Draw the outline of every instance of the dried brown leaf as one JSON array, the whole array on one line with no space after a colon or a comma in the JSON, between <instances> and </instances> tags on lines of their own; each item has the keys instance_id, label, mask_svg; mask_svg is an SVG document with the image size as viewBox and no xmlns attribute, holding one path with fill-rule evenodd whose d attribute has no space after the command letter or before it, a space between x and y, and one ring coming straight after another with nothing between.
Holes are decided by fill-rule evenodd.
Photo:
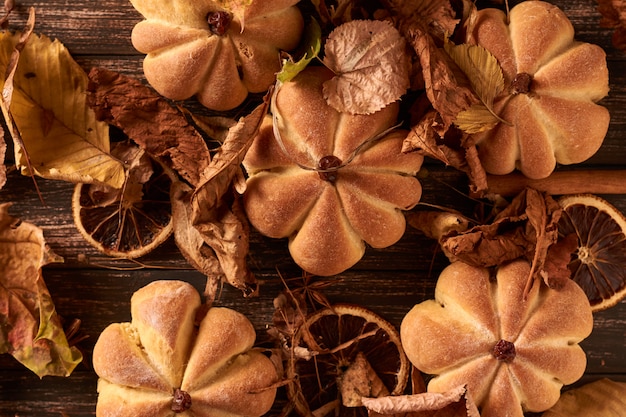
<instances>
[{"instance_id":1,"label":"dried brown leaf","mask_svg":"<svg viewBox=\"0 0 626 417\"><path fill-rule=\"evenodd\" d=\"M405 216L409 225L422 232L426 236L433 239L439 240L450 233L461 233L469 228L469 220L464 216L457 212L444 210L416 210L407 212Z\"/></svg>"},{"instance_id":2,"label":"dried brown leaf","mask_svg":"<svg viewBox=\"0 0 626 417\"><path fill-rule=\"evenodd\" d=\"M5 70L5 78L3 82L2 94L0 98L0 107L5 122L6 130L4 128L0 129L0 190L6 183L6 167L5 162L7 146L5 138L7 132L13 142L24 148L23 141L10 109L13 93L14 85L13 81L19 60L20 52L24 47L34 28L34 23L35 17L34 8L29 8L29 18L26 26L14 47ZM26 154L27 164L30 164L30 160ZM7 8L7 17L12 7ZM33 170L29 169L30 173Z\"/></svg>"},{"instance_id":3,"label":"dried brown leaf","mask_svg":"<svg viewBox=\"0 0 626 417\"><path fill-rule=\"evenodd\" d=\"M408 134L403 143L402 152L407 152L420 151L425 155L449 165L449 160L446 154L446 150L443 146L443 140L438 132L441 125L441 120L437 111L431 110L422 117L419 122L415 123Z\"/></svg>"},{"instance_id":4,"label":"dried brown leaf","mask_svg":"<svg viewBox=\"0 0 626 417\"><path fill-rule=\"evenodd\" d=\"M409 395L393 396L389 396L377 398L362 398L363 405L368 409L370 416L389 417L393 416L412 417L480 417L478 410L470 396L465 386L459 386L458 388L444 393L433 393L429 392Z\"/></svg>"},{"instance_id":5,"label":"dried brown leaf","mask_svg":"<svg viewBox=\"0 0 626 417\"><path fill-rule=\"evenodd\" d=\"M371 114L398 100L409 89L409 58L406 52L404 39L396 29L389 22L376 20L355 20L341 25L331 32L325 44L324 64L334 72L335 76L323 84L323 92L328 104L341 112L356 114Z\"/></svg>"},{"instance_id":6,"label":"dried brown leaf","mask_svg":"<svg viewBox=\"0 0 626 417\"><path fill-rule=\"evenodd\" d=\"M193 113L183 109L186 115L191 118L196 126L210 138L216 142L216 144L220 144L224 142L228 134L229 129L234 126L238 121L233 118L220 115L205 115ZM199 170L200 175L204 170Z\"/></svg>"},{"instance_id":7,"label":"dried brown leaf","mask_svg":"<svg viewBox=\"0 0 626 417\"><path fill-rule=\"evenodd\" d=\"M181 181L173 182L171 191L172 211L175 243L183 256L195 269L207 277L207 281L204 293L206 305L210 306L217 297L217 290L221 281L224 277L224 273L217 257L215 253L211 247L207 245L202 235L192 224L191 196L193 189L189 186Z\"/></svg>"},{"instance_id":8,"label":"dried brown leaf","mask_svg":"<svg viewBox=\"0 0 626 417\"><path fill-rule=\"evenodd\" d=\"M477 150L469 135L453 127L442 132L443 126L438 111L432 110L425 114L421 120L412 127L403 143L402 152L419 151L424 155L440 161L467 174L469 179L472 192L476 193L487 189L487 176L478 156Z\"/></svg>"},{"instance_id":9,"label":"dried brown leaf","mask_svg":"<svg viewBox=\"0 0 626 417\"><path fill-rule=\"evenodd\" d=\"M0 318L3 324L0 330L0 353L8 353L40 377L48 375L59 376L68 376L82 359L81 353L74 347L70 347L50 294L43 279L42 266L54 262L63 262L47 246L41 229L32 224L21 221L8 214L9 203L0 204Z\"/></svg>"},{"instance_id":10,"label":"dried brown leaf","mask_svg":"<svg viewBox=\"0 0 626 417\"><path fill-rule=\"evenodd\" d=\"M223 204L213 210L214 216L212 221L203 223L193 223L194 227L199 231L206 244L214 251L224 275L225 281L234 287L240 289L245 296L256 296L258 289L256 279L248 268L246 260L249 248L249 226L240 200L241 196L234 192L232 199L223 198ZM194 206L192 198L192 211Z\"/></svg>"},{"instance_id":11,"label":"dried brown leaf","mask_svg":"<svg viewBox=\"0 0 626 417\"><path fill-rule=\"evenodd\" d=\"M571 256L578 247L578 236L573 233L560 239L548 248L548 253L546 257L541 275L548 286L555 289L560 289L567 280L571 279L571 272L567 266L571 261Z\"/></svg>"},{"instance_id":12,"label":"dried brown leaf","mask_svg":"<svg viewBox=\"0 0 626 417\"><path fill-rule=\"evenodd\" d=\"M98 118L121 129L126 135L154 157L176 171L187 181L194 186L199 183L201 174L210 161L210 153L202 137L187 120L182 112L173 107L162 97L139 81L110 70L95 68L89 72L88 102L96 111Z\"/></svg>"},{"instance_id":13,"label":"dried brown leaf","mask_svg":"<svg viewBox=\"0 0 626 417\"><path fill-rule=\"evenodd\" d=\"M18 143L23 147L24 143L11 112L11 101L13 97L13 81L19 60L20 52L23 49L35 26L35 9L31 7L29 10L28 22L20 38L16 44L5 70L5 78L3 81L2 95L0 98L0 106L9 138ZM7 176L6 166L4 163L6 157L7 145L5 138L5 130L3 127L0 131L0 189L6 184ZM8 18L11 8L7 8L5 19Z\"/></svg>"},{"instance_id":14,"label":"dried brown leaf","mask_svg":"<svg viewBox=\"0 0 626 417\"><path fill-rule=\"evenodd\" d=\"M358 352L354 360L343 373L338 383L339 387L340 395L343 405L347 407L359 407L363 406L362 397L372 398L376 398L390 395L389 391L365 356L362 352Z\"/></svg>"},{"instance_id":15,"label":"dried brown leaf","mask_svg":"<svg viewBox=\"0 0 626 417\"><path fill-rule=\"evenodd\" d=\"M441 246L448 257L452 260L459 260L475 266L492 267L523 256L532 263L532 270L529 279L529 287L536 278L541 278L549 247L558 240L558 231L557 224L562 210L556 201L546 194L527 188L512 200L508 206L496 216L490 224L476 226L462 233L444 236L441 241Z\"/></svg>"},{"instance_id":16,"label":"dried brown leaf","mask_svg":"<svg viewBox=\"0 0 626 417\"><path fill-rule=\"evenodd\" d=\"M428 29L430 34L437 39L442 39L449 34L453 33L460 20L456 18L456 14L449 0L415 0L411 1L399 0L385 0L384 2L388 8L392 10L396 18L401 21L400 25L403 26L419 25Z\"/></svg>"},{"instance_id":17,"label":"dried brown leaf","mask_svg":"<svg viewBox=\"0 0 626 417\"><path fill-rule=\"evenodd\" d=\"M443 136L460 112L468 109L479 101L472 89L467 79L445 51L437 46L434 40L423 26L416 24L404 26L402 33L414 50L420 61L427 95L434 109L439 113L441 120L440 136Z\"/></svg>"},{"instance_id":18,"label":"dried brown leaf","mask_svg":"<svg viewBox=\"0 0 626 417\"><path fill-rule=\"evenodd\" d=\"M266 100L229 130L228 136L211 162L203 172L199 183L191 197L191 223L201 235L205 243L215 252L227 282L233 286L240 289L247 295L257 294L256 280L247 267L246 259L249 247L249 233L247 219L241 205L239 192L243 192L245 182L241 164L268 109L269 100L266 96Z\"/></svg>"},{"instance_id":19,"label":"dried brown leaf","mask_svg":"<svg viewBox=\"0 0 626 417\"><path fill-rule=\"evenodd\" d=\"M218 208L224 195L228 194L233 185L239 186L243 184L236 184L243 176L241 164L268 109L268 97L267 99L248 115L240 120L237 124L230 128L227 137L211 162L202 173L200 181L194 192L192 199L194 214L194 225L212 221L215 214L213 210Z\"/></svg>"},{"instance_id":20,"label":"dried brown leaf","mask_svg":"<svg viewBox=\"0 0 626 417\"><path fill-rule=\"evenodd\" d=\"M466 144L464 159L463 171L468 175L470 191L476 195L480 194L488 189L487 174L479 158L477 149L475 145Z\"/></svg>"},{"instance_id":21,"label":"dried brown leaf","mask_svg":"<svg viewBox=\"0 0 626 417\"><path fill-rule=\"evenodd\" d=\"M622 0L598 0L598 10L602 17L600 21L600 26L602 27L614 29L612 37L612 43L614 47L626 53L626 1Z\"/></svg>"}]
</instances>

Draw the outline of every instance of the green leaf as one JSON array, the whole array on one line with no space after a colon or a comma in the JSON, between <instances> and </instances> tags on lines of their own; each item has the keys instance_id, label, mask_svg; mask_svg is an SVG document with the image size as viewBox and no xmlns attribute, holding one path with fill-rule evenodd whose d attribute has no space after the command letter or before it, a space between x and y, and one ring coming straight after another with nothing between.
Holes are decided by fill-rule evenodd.
<instances>
[{"instance_id":1,"label":"green leaf","mask_svg":"<svg viewBox=\"0 0 626 417\"><path fill-rule=\"evenodd\" d=\"M321 49L321 29L319 23L312 17L310 22L307 26L305 33L305 38L303 43L305 49L301 59L295 62L290 56L288 59L283 60L283 65L281 70L277 75L277 80L282 83L288 82L306 68L313 59L317 58Z\"/></svg>"},{"instance_id":2,"label":"green leaf","mask_svg":"<svg viewBox=\"0 0 626 417\"><path fill-rule=\"evenodd\" d=\"M461 70L467 77L473 90L481 101L482 106L473 106L468 110L460 113L455 122L463 131L465 126L471 129L465 133L474 133L492 128L499 122L506 122L497 115L493 109L494 100L504 89L504 79L501 67L494 56L482 46L465 44L455 45L446 38L444 45L444 49Z\"/></svg>"},{"instance_id":3,"label":"green leaf","mask_svg":"<svg viewBox=\"0 0 626 417\"><path fill-rule=\"evenodd\" d=\"M118 188L122 186L124 179L124 168L123 163L110 155L110 148L108 124L98 121L94 111L86 104L88 76L73 59L66 48L57 40L53 41L46 37L32 34L20 52L14 76L11 80L0 80L3 90L12 90L9 110L20 134L23 143L15 143L15 155L16 165L24 175L36 174L44 178L86 183L99 182ZM5 32L0 35L0 71L5 72L15 54L19 35Z\"/></svg>"}]
</instances>

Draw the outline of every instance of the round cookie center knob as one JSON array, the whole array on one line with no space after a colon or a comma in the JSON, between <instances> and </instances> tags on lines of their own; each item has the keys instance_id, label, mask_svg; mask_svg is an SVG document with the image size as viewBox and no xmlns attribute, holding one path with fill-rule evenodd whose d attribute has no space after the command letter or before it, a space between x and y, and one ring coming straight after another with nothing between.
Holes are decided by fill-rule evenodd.
<instances>
[{"instance_id":1,"label":"round cookie center knob","mask_svg":"<svg viewBox=\"0 0 626 417\"><path fill-rule=\"evenodd\" d=\"M318 164L318 174L322 180L328 181L333 183L337 180L338 174L338 170L334 169L341 166L342 162L340 159L333 155L329 155L321 158Z\"/></svg>"},{"instance_id":2,"label":"round cookie center knob","mask_svg":"<svg viewBox=\"0 0 626 417\"><path fill-rule=\"evenodd\" d=\"M504 340L499 340L496 344L493 349L492 353L494 357L500 361L506 362L510 362L516 357L516 352L514 344L508 341Z\"/></svg>"},{"instance_id":3,"label":"round cookie center knob","mask_svg":"<svg viewBox=\"0 0 626 417\"><path fill-rule=\"evenodd\" d=\"M512 94L516 95L517 94L528 94L531 90L532 83L533 79L531 75L527 73L518 73L512 82L511 89L512 87Z\"/></svg>"},{"instance_id":4,"label":"round cookie center knob","mask_svg":"<svg viewBox=\"0 0 626 417\"><path fill-rule=\"evenodd\" d=\"M231 15L227 12L223 11L217 11L211 12L207 15L207 21L209 26L209 30L214 34L220 36L224 35L228 29L232 19Z\"/></svg>"},{"instance_id":5,"label":"round cookie center knob","mask_svg":"<svg viewBox=\"0 0 626 417\"><path fill-rule=\"evenodd\" d=\"M174 391L172 404L171 406L171 410L176 413L180 413L185 411L189 409L192 405L191 396L187 392L178 388Z\"/></svg>"}]
</instances>

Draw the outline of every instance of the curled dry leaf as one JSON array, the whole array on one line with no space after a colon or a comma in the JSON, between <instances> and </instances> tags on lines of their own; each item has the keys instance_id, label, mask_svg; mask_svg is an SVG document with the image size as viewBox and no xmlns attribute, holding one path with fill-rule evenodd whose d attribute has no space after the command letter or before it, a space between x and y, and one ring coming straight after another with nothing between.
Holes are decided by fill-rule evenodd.
<instances>
[{"instance_id":1,"label":"curled dry leaf","mask_svg":"<svg viewBox=\"0 0 626 417\"><path fill-rule=\"evenodd\" d=\"M614 29L612 37L612 43L614 47L626 53L626 2L623 0L598 0L598 10L602 16L600 22L600 26L602 27Z\"/></svg>"},{"instance_id":2,"label":"curled dry leaf","mask_svg":"<svg viewBox=\"0 0 626 417\"><path fill-rule=\"evenodd\" d=\"M209 163L211 158L208 148L201 135L187 120L183 113L169 104L169 102L150 88L143 85L140 81L106 69L94 68L89 72L88 99L89 105L93 107L98 118L121 129L126 135L151 155L179 173L180 176L194 186L199 183L201 174Z\"/></svg>"},{"instance_id":3,"label":"curled dry leaf","mask_svg":"<svg viewBox=\"0 0 626 417\"><path fill-rule=\"evenodd\" d=\"M10 204L0 204L0 316L2 323L0 327L0 353L9 353L25 366L40 377L47 376L68 376L82 360L82 356L78 349L69 345L52 299L43 279L41 268L48 263L62 261L47 246L41 229L29 223L21 221L7 214Z\"/></svg>"},{"instance_id":4,"label":"curled dry leaf","mask_svg":"<svg viewBox=\"0 0 626 417\"><path fill-rule=\"evenodd\" d=\"M240 195L236 192L243 192L245 185L244 175L241 166L242 161L268 109L269 104L267 99L229 130L228 136L211 162L202 173L199 183L191 196L191 223L201 235L205 243L213 249L219 261L224 277L228 283L241 290L247 295L256 295L256 280L248 268L246 261L249 245L249 228L245 214L240 206Z\"/></svg>"},{"instance_id":5,"label":"curled dry leaf","mask_svg":"<svg viewBox=\"0 0 626 417\"><path fill-rule=\"evenodd\" d=\"M438 112L440 121L438 132L439 136L443 137L445 133L450 127L460 112L466 110L479 101L472 89L468 80L444 50L439 48L427 29L419 24L416 23L402 27L402 33L417 55L421 64L426 94L434 109Z\"/></svg>"},{"instance_id":6,"label":"curled dry leaf","mask_svg":"<svg viewBox=\"0 0 626 417\"><path fill-rule=\"evenodd\" d=\"M455 45L450 41L446 40L443 47L467 77L481 103L474 104L468 109L460 112L455 120L455 124L466 133L472 134L490 129L503 120L494 112L493 106L495 98L504 90L504 79L502 70L496 58L482 46L465 44Z\"/></svg>"},{"instance_id":7,"label":"curled dry leaf","mask_svg":"<svg viewBox=\"0 0 626 417\"><path fill-rule=\"evenodd\" d=\"M6 148L5 131L13 141L23 147L23 142L17 126L10 110L14 87L13 82L19 60L20 54L34 29L35 19L34 7L29 8L29 17L25 28L21 33L15 45L8 62L5 71L5 76L3 83L2 94L0 98L0 107L5 122L2 129L0 129L0 189L6 184L6 165L4 164L6 156ZM7 12L6 19L14 5L4 5ZM27 157L27 163L31 162Z\"/></svg>"},{"instance_id":8,"label":"curled dry leaf","mask_svg":"<svg viewBox=\"0 0 626 417\"><path fill-rule=\"evenodd\" d=\"M323 93L329 105L341 112L353 114L371 114L398 100L409 89L409 58L405 48L405 40L389 22L374 20L355 20L341 25L331 32L325 44L324 64L335 73L335 77L323 83Z\"/></svg>"},{"instance_id":9,"label":"curled dry leaf","mask_svg":"<svg viewBox=\"0 0 626 417\"><path fill-rule=\"evenodd\" d=\"M566 391L561 395L558 402L550 409L543 413L542 417L622 417L626 408L626 383L603 378L599 380L589 383L577 388Z\"/></svg>"},{"instance_id":10,"label":"curled dry leaf","mask_svg":"<svg viewBox=\"0 0 626 417\"><path fill-rule=\"evenodd\" d=\"M490 224L480 225L473 227L462 233L453 233L443 237L440 242L444 252L452 262L459 260L474 266L492 267L523 256L532 263L532 267L527 288L531 285L535 278L543 278L547 284L551 282L544 267L550 246L558 240L558 223L562 210L556 201L546 194L527 188L515 197L508 206L497 215ZM553 261L550 266L555 267L563 263ZM557 255L558 251L551 254Z\"/></svg>"},{"instance_id":11,"label":"curled dry leaf","mask_svg":"<svg viewBox=\"0 0 626 417\"><path fill-rule=\"evenodd\" d=\"M417 151L424 155L440 161L468 175L470 190L474 193L481 193L488 189L486 173L478 157L478 152L475 145L468 134L454 127L444 128L439 113L434 109L425 114L419 122L413 125L403 143L402 152L409 152ZM441 131L444 136L439 136Z\"/></svg>"},{"instance_id":12,"label":"curled dry leaf","mask_svg":"<svg viewBox=\"0 0 626 417\"><path fill-rule=\"evenodd\" d=\"M341 382L338 384L340 389L340 395L343 405L347 407L358 407L363 406L362 397L371 398L376 398L390 395L389 391L365 356L362 352L358 352L354 362L350 364L341 376Z\"/></svg>"},{"instance_id":13,"label":"curled dry leaf","mask_svg":"<svg viewBox=\"0 0 626 417\"><path fill-rule=\"evenodd\" d=\"M57 40L52 41L45 36L31 35L21 51L13 81L14 87L10 107L10 111L24 143L15 143L15 158L17 167L25 174L35 174L45 178L80 183L100 182L119 188L124 180L124 166L109 154L109 134L108 125L97 120L94 112L86 103L87 75L73 59L67 49ZM7 32L0 33L0 71L6 72L21 34Z\"/></svg>"},{"instance_id":14,"label":"curled dry leaf","mask_svg":"<svg viewBox=\"0 0 626 417\"><path fill-rule=\"evenodd\" d=\"M466 217L461 214L451 210L415 210L405 214L405 216L409 225L422 232L426 236L433 239L439 240L443 237L451 233L461 233L468 229L470 222Z\"/></svg>"},{"instance_id":15,"label":"curled dry leaf","mask_svg":"<svg viewBox=\"0 0 626 417\"><path fill-rule=\"evenodd\" d=\"M557 289L562 287L566 281L572 278L571 272L568 266L571 262L572 255L578 248L578 238L576 234L570 234L560 239L556 242L548 247L547 255L543 265L543 269L539 272L543 279L549 287Z\"/></svg>"},{"instance_id":16,"label":"curled dry leaf","mask_svg":"<svg viewBox=\"0 0 626 417\"><path fill-rule=\"evenodd\" d=\"M207 277L207 281L204 292L206 299L206 304L210 306L215 299L223 273L222 268L213 250L205 241L202 234L192 225L192 212L190 200L193 189L188 185L180 181L172 183L172 211L175 243L186 260L197 270Z\"/></svg>"},{"instance_id":17,"label":"curled dry leaf","mask_svg":"<svg viewBox=\"0 0 626 417\"><path fill-rule=\"evenodd\" d=\"M396 0L383 0L387 7L392 10L400 26L408 26L419 25L427 29L432 36L437 39L442 39L452 33L459 22L449 0L416 0L412 1Z\"/></svg>"},{"instance_id":18,"label":"curled dry leaf","mask_svg":"<svg viewBox=\"0 0 626 417\"><path fill-rule=\"evenodd\" d=\"M362 403L368 409L370 417L389 417L393 416L404 417L480 417L478 410L467 391L467 387L463 386L457 388L443 393L423 393L393 397L389 396L377 398L363 398Z\"/></svg>"},{"instance_id":19,"label":"curled dry leaf","mask_svg":"<svg viewBox=\"0 0 626 417\"><path fill-rule=\"evenodd\" d=\"M401 31L418 56L422 70L426 95L433 109L426 112L419 121L413 122L412 127L403 144L403 152L420 151L425 155L430 156L468 174L471 188L479 191L487 188L484 169L476 156L476 149L471 136L453 126L459 115L476 105L480 104L480 100L473 91L469 80L443 49L438 47L434 39L420 21L406 20L401 27Z\"/></svg>"}]
</instances>

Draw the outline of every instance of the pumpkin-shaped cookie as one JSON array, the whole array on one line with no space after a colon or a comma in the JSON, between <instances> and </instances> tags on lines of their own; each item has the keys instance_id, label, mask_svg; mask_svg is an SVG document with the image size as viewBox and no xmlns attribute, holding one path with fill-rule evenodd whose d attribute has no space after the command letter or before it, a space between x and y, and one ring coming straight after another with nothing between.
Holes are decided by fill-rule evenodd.
<instances>
[{"instance_id":1,"label":"pumpkin-shaped cookie","mask_svg":"<svg viewBox=\"0 0 626 417\"><path fill-rule=\"evenodd\" d=\"M402 210L413 208L421 198L421 186L415 176L424 158L416 153L404 154L400 151L407 131L386 131L397 123L398 105L394 103L373 114L355 115L340 113L326 103L322 91L322 83L333 76L332 72L322 67L309 67L279 89L273 108L280 139L274 138L272 116L267 116L244 161L249 176L244 197L245 210L252 225L264 235L275 238L289 237L289 249L293 259L301 268L313 274L325 276L339 273L351 267L361 259L365 250L365 242L375 248L387 247L397 242L405 231L405 220Z\"/></svg>"},{"instance_id":2,"label":"pumpkin-shaped cookie","mask_svg":"<svg viewBox=\"0 0 626 417\"><path fill-rule=\"evenodd\" d=\"M275 82L275 73L280 70L280 51L293 49L298 45L303 28L303 18L296 4L299 0L253 0L246 2L226 2L214 0L131 0L132 5L146 18L134 27L131 38L134 47L139 51L146 54L143 65L145 77L155 90L166 97L175 100L183 100L195 96L206 107L215 110L226 110L234 108L243 102L249 92L254 93L262 92Z\"/></svg>"},{"instance_id":3,"label":"pumpkin-shaped cookie","mask_svg":"<svg viewBox=\"0 0 626 417\"><path fill-rule=\"evenodd\" d=\"M563 384L572 384L583 375L586 367L586 355L578 343L590 334L593 324L592 312L585 294L575 282L570 280L560 289L550 289L545 284L536 282L525 300L522 293L531 267L526 260L517 260L494 269L474 267L460 262L454 262L441 273L435 289L435 299L425 301L413 307L401 322L401 340L406 353L411 362L424 373L435 375L428 385L428 392L442 392L466 384L470 395L481 410L481 417L522 417L525 411L540 412L549 408L558 401Z\"/></svg>"},{"instance_id":4,"label":"pumpkin-shaped cookie","mask_svg":"<svg viewBox=\"0 0 626 417\"><path fill-rule=\"evenodd\" d=\"M506 174L517 168L528 178L546 178L558 165L579 163L591 157L602 144L609 126L609 111L596 103L609 92L607 67L605 52L599 46L574 40L574 28L565 14L557 6L541 1L524 1L511 9L508 19L504 12L491 8L480 10L477 14L475 23L468 35L468 43L481 45L494 55L502 67L506 89L496 98L494 110L505 121L498 124L495 128L476 135L480 157L485 170L493 174Z\"/></svg>"},{"instance_id":5,"label":"pumpkin-shaped cookie","mask_svg":"<svg viewBox=\"0 0 626 417\"><path fill-rule=\"evenodd\" d=\"M271 409L276 392L277 371L270 359L259 350L254 349L255 331L248 319L232 309L211 307L204 317L199 317L200 299L198 292L189 284L179 281L156 281L138 290L131 298L131 323L112 323L99 336L93 351L93 366L99 377L96 416L118 416L148 417L163 416L261 416ZM194 324L197 319L201 319L199 327Z\"/></svg>"}]
</instances>

